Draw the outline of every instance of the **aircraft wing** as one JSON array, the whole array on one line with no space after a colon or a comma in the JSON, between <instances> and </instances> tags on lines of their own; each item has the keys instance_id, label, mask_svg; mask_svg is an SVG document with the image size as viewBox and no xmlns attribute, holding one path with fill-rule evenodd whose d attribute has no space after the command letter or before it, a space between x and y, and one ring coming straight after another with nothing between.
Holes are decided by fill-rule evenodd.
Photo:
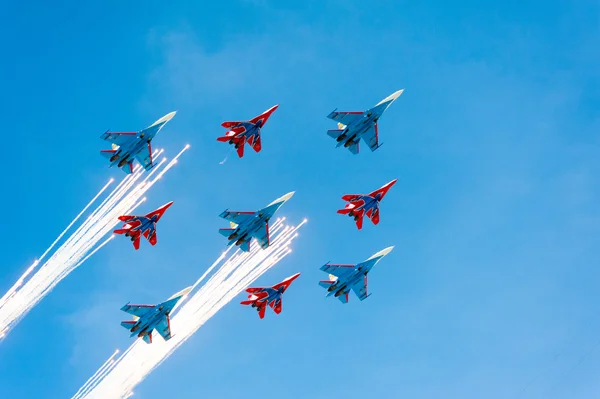
<instances>
[{"instance_id":1,"label":"aircraft wing","mask_svg":"<svg viewBox=\"0 0 600 399\"><path fill-rule=\"evenodd\" d=\"M268 247L270 243L269 228L269 224L265 222L265 225L260 228L252 234L257 240L260 246L264 249Z\"/></svg>"},{"instance_id":2,"label":"aircraft wing","mask_svg":"<svg viewBox=\"0 0 600 399\"><path fill-rule=\"evenodd\" d=\"M168 316L165 316L155 327L155 328L159 334L163 337L165 341L169 340L172 336L171 333L170 324L170 320Z\"/></svg>"},{"instance_id":3,"label":"aircraft wing","mask_svg":"<svg viewBox=\"0 0 600 399\"><path fill-rule=\"evenodd\" d=\"M369 147L371 151L372 151L376 150L379 146L380 145L378 139L378 126L376 122L373 127L372 127L363 134L362 137L365 141Z\"/></svg>"},{"instance_id":4,"label":"aircraft wing","mask_svg":"<svg viewBox=\"0 0 600 399\"><path fill-rule=\"evenodd\" d=\"M333 110L327 117L345 125L348 125L362 117L364 113L362 112L342 112Z\"/></svg>"},{"instance_id":5,"label":"aircraft wing","mask_svg":"<svg viewBox=\"0 0 600 399\"><path fill-rule=\"evenodd\" d=\"M122 146L127 144L137 139L137 132L112 132L106 131L101 137L102 139L113 143L118 146Z\"/></svg>"},{"instance_id":6,"label":"aircraft wing","mask_svg":"<svg viewBox=\"0 0 600 399\"><path fill-rule=\"evenodd\" d=\"M141 317L145 315L146 313L155 308L155 306L153 305L133 305L127 304L122 307L121 310L137 317Z\"/></svg>"},{"instance_id":7,"label":"aircraft wing","mask_svg":"<svg viewBox=\"0 0 600 399\"><path fill-rule=\"evenodd\" d=\"M219 215L222 219L223 218L228 221L233 222L239 225L246 221L251 219L255 216L255 212L248 212L230 211L226 210Z\"/></svg>"},{"instance_id":8,"label":"aircraft wing","mask_svg":"<svg viewBox=\"0 0 600 399\"><path fill-rule=\"evenodd\" d=\"M148 146L140 151L139 153L135 155L136 160L143 166L145 170L149 170L153 167L154 167L153 161L151 144L149 143L148 142Z\"/></svg>"},{"instance_id":9,"label":"aircraft wing","mask_svg":"<svg viewBox=\"0 0 600 399\"><path fill-rule=\"evenodd\" d=\"M365 299L369 296L367 291L368 283L367 276L364 276L364 279L356 283L351 287L357 296L361 301Z\"/></svg>"},{"instance_id":10,"label":"aircraft wing","mask_svg":"<svg viewBox=\"0 0 600 399\"><path fill-rule=\"evenodd\" d=\"M339 279L343 278L351 274L355 269L356 265L346 264L326 264L319 269L323 271L335 276Z\"/></svg>"}]
</instances>

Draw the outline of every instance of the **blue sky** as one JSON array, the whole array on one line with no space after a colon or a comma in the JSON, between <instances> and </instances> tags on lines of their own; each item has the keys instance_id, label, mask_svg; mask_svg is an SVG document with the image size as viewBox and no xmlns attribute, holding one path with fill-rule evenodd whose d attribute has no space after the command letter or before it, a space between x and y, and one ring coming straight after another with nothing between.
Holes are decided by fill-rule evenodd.
<instances>
[{"instance_id":1,"label":"blue sky","mask_svg":"<svg viewBox=\"0 0 600 399\"><path fill-rule=\"evenodd\" d=\"M104 146L98 136L107 129L139 130L173 109L179 112L156 139L172 156L187 142L193 146L150 194L140 213L175 200L159 227L160 245L133 251L128 241L116 239L67 278L0 343L0 397L70 397L117 347L124 349L132 342L119 324L124 314L118 310L126 301L156 303L194 281L220 254L226 242L217 232L224 222L217 216L224 208L253 210L294 189L297 194L280 212L294 222L309 218L290 256L256 282L265 286L300 271L302 275L285 295L283 314L262 319L233 300L136 389L136 397L236 398L267 391L287 398L374 397L448 398L587 398L599 395L600 349L593 351L600 329L597 299L600 226L598 171L600 62L598 51L600 5L595 1L506 1L502 2L382 1L233 1L223 4L187 1L170 4L153 0L144 2L62 3L6 1L3 5L1 82L5 172L0 206L5 210L0 233L0 291L4 293L111 176L121 178L97 153ZM363 110L400 88L407 89L380 120L381 149L354 156L336 145L324 132L335 124L325 118L331 110ZM316 282L325 275L317 269L325 262L354 263L391 244L396 248L370 274L371 298L361 303L353 296L345 307L325 294ZM276 104L281 104L263 131L263 150L219 165L230 149L216 141L223 120L250 118ZM395 178L399 179L382 204L380 224L357 230L349 219L336 214L342 194L371 191Z\"/></svg>"}]
</instances>

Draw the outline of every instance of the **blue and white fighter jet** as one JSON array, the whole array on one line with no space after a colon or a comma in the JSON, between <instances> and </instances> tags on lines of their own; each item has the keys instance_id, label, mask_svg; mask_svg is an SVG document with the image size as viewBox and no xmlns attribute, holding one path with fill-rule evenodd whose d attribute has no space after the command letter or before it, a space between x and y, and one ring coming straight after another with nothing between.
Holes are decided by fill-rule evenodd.
<instances>
[{"instance_id":1,"label":"blue and white fighter jet","mask_svg":"<svg viewBox=\"0 0 600 399\"><path fill-rule=\"evenodd\" d=\"M403 88L384 99L372 108L365 111L351 112L332 111L327 117L338 122L338 129L332 130L328 130L327 134L337 141L336 148L342 146L346 147L354 154L359 154L359 143L362 138L367 144L371 151L375 151L380 146L378 134L378 120L386 109L404 92Z\"/></svg>"},{"instance_id":2,"label":"blue and white fighter jet","mask_svg":"<svg viewBox=\"0 0 600 399\"><path fill-rule=\"evenodd\" d=\"M101 150L101 154L111 162L110 167L116 165L128 174L133 173L133 163L135 159L147 170L152 169L155 165L152 155L152 150L151 141L167 122L172 119L176 112L176 110L164 116L155 122L150 126L138 132L113 132L107 131L100 137L104 140L112 142L112 150Z\"/></svg>"},{"instance_id":3,"label":"blue and white fighter jet","mask_svg":"<svg viewBox=\"0 0 600 399\"><path fill-rule=\"evenodd\" d=\"M152 334L154 329L163 337L165 341L169 340L172 336L170 326L170 315L177 302L187 295L191 291L192 287L188 287L183 290L175 294L165 302L155 305L136 305L126 304L120 309L123 311L133 315L134 320L122 321L120 324L131 332L131 337L136 335L142 338L147 343L152 343Z\"/></svg>"},{"instance_id":4,"label":"blue and white fighter jet","mask_svg":"<svg viewBox=\"0 0 600 399\"><path fill-rule=\"evenodd\" d=\"M380 251L372 256L368 259L355 265L353 264L326 264L319 269L329 273L329 280L322 280L318 283L321 287L326 288L328 292L327 297L333 295L339 299L342 303L347 303L350 290L353 290L361 301L367 298L371 294L368 294L368 284L367 275L375 264L376 264L395 247L391 246Z\"/></svg>"},{"instance_id":5,"label":"blue and white fighter jet","mask_svg":"<svg viewBox=\"0 0 600 399\"><path fill-rule=\"evenodd\" d=\"M264 208L254 212L248 212L232 211L226 210L219 215L230 222L230 228L223 228L218 231L229 240L228 246L234 243L246 252L250 252L250 242L253 237L257 239L260 246L264 249L268 247L270 243L269 228L269 221L280 207L293 196L294 192L291 192L275 200Z\"/></svg>"}]
</instances>

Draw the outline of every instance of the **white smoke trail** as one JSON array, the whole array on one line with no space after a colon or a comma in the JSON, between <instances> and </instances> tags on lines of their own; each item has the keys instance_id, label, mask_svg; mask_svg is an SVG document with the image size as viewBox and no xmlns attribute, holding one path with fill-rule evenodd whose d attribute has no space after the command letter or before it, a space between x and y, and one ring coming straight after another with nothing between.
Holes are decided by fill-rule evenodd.
<instances>
[{"instance_id":1,"label":"white smoke trail","mask_svg":"<svg viewBox=\"0 0 600 399\"><path fill-rule=\"evenodd\" d=\"M35 268L45 257L52 249L57 243L76 222L102 194L114 180L111 178L108 182L96 195L84 208L75 218L63 231L55 240L45 252L36 260L7 292L0 300L0 306L2 306L7 299L21 286L28 275L32 273Z\"/></svg>"},{"instance_id":2,"label":"white smoke trail","mask_svg":"<svg viewBox=\"0 0 600 399\"><path fill-rule=\"evenodd\" d=\"M150 345L138 339L117 359L96 378L94 383L88 384L87 388L75 394L71 399L114 398L127 398L133 394L133 389L142 381L172 353L217 312L250 284L291 252L290 245L297 236L297 230L307 221L305 220L296 227L283 227L283 219L278 219L271 228L271 244L265 251L255 244L249 254L238 250L226 260L201 288L188 299L171 317L172 338L168 341L156 338ZM216 267L225 257L226 251L209 269ZM206 272L199 281L206 277Z\"/></svg>"},{"instance_id":3,"label":"white smoke trail","mask_svg":"<svg viewBox=\"0 0 600 399\"><path fill-rule=\"evenodd\" d=\"M98 371L91 376L77 392L76 395L77 395L87 390L88 386L92 386L91 385L99 376L103 374L104 370L110 367L114 362L114 357L119 353L119 349L116 349L106 362L97 370Z\"/></svg>"},{"instance_id":4,"label":"white smoke trail","mask_svg":"<svg viewBox=\"0 0 600 399\"><path fill-rule=\"evenodd\" d=\"M186 145L175 158L164 166L166 159L161 160L146 176L140 184L136 184L144 174L141 167L137 168L134 173L127 176L122 181L102 202L75 231L25 283L25 280L35 267L35 262L0 301L0 341L4 338L11 329L46 295L66 276L90 257L109 241L110 237L99 245L98 244L112 229L118 222L117 216L130 212L143 202L143 196L166 172L176 164L177 160L190 146ZM163 150L156 150L152 156L158 156ZM77 219L82 215L83 211L75 218ZM102 190L108 188L108 183ZM100 192L94 199L100 197ZM74 225L74 220L69 226ZM66 229L61 235L65 235Z\"/></svg>"}]
</instances>

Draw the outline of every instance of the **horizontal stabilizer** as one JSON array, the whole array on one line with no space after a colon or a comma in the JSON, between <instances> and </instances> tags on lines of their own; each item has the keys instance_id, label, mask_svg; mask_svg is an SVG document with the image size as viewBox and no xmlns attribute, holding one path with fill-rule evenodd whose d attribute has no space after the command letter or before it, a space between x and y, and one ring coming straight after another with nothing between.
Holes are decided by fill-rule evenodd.
<instances>
[{"instance_id":1,"label":"horizontal stabilizer","mask_svg":"<svg viewBox=\"0 0 600 399\"><path fill-rule=\"evenodd\" d=\"M252 300L246 300L241 302L240 303L240 304L245 305L250 305L256 301Z\"/></svg>"},{"instance_id":2,"label":"horizontal stabilizer","mask_svg":"<svg viewBox=\"0 0 600 399\"><path fill-rule=\"evenodd\" d=\"M108 159L109 159L118 151L114 150L101 150L100 152L102 156L103 156Z\"/></svg>"},{"instance_id":3,"label":"horizontal stabilizer","mask_svg":"<svg viewBox=\"0 0 600 399\"><path fill-rule=\"evenodd\" d=\"M131 320L127 321L123 321L119 324L125 328L129 330L136 324L136 321L134 320Z\"/></svg>"},{"instance_id":4,"label":"horizontal stabilizer","mask_svg":"<svg viewBox=\"0 0 600 399\"><path fill-rule=\"evenodd\" d=\"M328 130L327 133L329 136L335 139L336 139L342 134L344 130L336 129L334 130Z\"/></svg>"},{"instance_id":5,"label":"horizontal stabilizer","mask_svg":"<svg viewBox=\"0 0 600 399\"><path fill-rule=\"evenodd\" d=\"M239 146L238 145L237 151L238 157L241 158L243 157L244 153L245 142L243 140Z\"/></svg>"},{"instance_id":6,"label":"horizontal stabilizer","mask_svg":"<svg viewBox=\"0 0 600 399\"><path fill-rule=\"evenodd\" d=\"M220 230L219 228L219 233L224 236L227 237L228 237L233 233L235 229L231 228L221 228Z\"/></svg>"},{"instance_id":7,"label":"horizontal stabilizer","mask_svg":"<svg viewBox=\"0 0 600 399\"><path fill-rule=\"evenodd\" d=\"M126 229L118 229L113 231L114 234L124 234L128 232L130 230Z\"/></svg>"},{"instance_id":8,"label":"horizontal stabilizer","mask_svg":"<svg viewBox=\"0 0 600 399\"><path fill-rule=\"evenodd\" d=\"M146 343L151 344L152 342L152 334L147 334L149 335L145 335L144 334L143 339Z\"/></svg>"},{"instance_id":9,"label":"horizontal stabilizer","mask_svg":"<svg viewBox=\"0 0 600 399\"><path fill-rule=\"evenodd\" d=\"M265 315L266 307L264 304L263 306L261 306L258 310L259 318L262 319L263 319Z\"/></svg>"},{"instance_id":10,"label":"horizontal stabilizer","mask_svg":"<svg viewBox=\"0 0 600 399\"><path fill-rule=\"evenodd\" d=\"M331 285L335 283L335 281L327 280L323 280L319 281L319 286L324 287L322 288L328 289Z\"/></svg>"},{"instance_id":11,"label":"horizontal stabilizer","mask_svg":"<svg viewBox=\"0 0 600 399\"><path fill-rule=\"evenodd\" d=\"M251 146L256 153L257 151L257 153L261 151L262 147L261 137L260 136L256 136L258 137L251 143Z\"/></svg>"},{"instance_id":12,"label":"horizontal stabilizer","mask_svg":"<svg viewBox=\"0 0 600 399\"><path fill-rule=\"evenodd\" d=\"M353 207L351 208L346 208L340 209L336 212L339 214L348 214L352 211Z\"/></svg>"}]
</instances>

